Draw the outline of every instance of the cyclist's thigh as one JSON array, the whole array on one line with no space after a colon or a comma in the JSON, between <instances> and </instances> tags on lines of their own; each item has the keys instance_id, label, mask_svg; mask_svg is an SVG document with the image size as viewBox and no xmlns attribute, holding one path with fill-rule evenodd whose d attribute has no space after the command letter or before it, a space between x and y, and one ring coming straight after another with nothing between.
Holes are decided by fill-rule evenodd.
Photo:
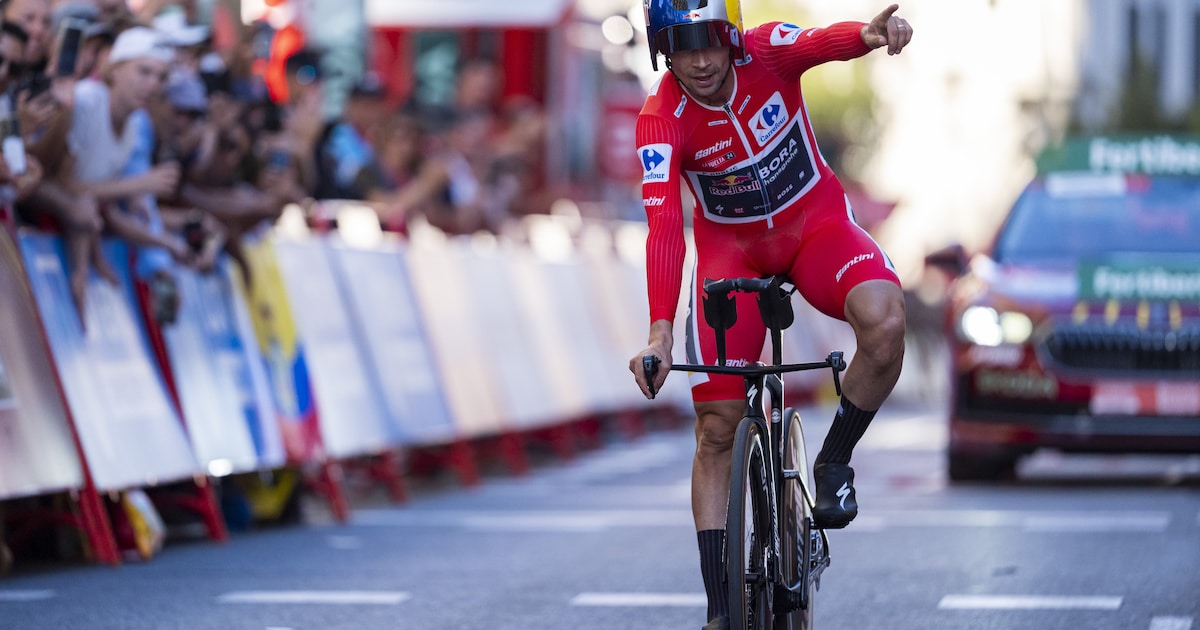
<instances>
[{"instance_id":1,"label":"cyclist's thigh","mask_svg":"<svg viewBox=\"0 0 1200 630\"><path fill-rule=\"evenodd\" d=\"M748 264L739 247L731 240L727 243L697 243L698 255L692 282L691 299L686 326L685 345L688 363L714 365L717 360L715 331L707 324L703 315L703 279L725 279L741 277L759 277L761 273ZM760 359L765 339L765 327L758 312L754 294L734 293L738 315L736 324L725 332L726 365L744 366ZM694 401L739 400L744 397L743 377L695 373L690 376Z\"/></svg>"},{"instance_id":2,"label":"cyclist's thigh","mask_svg":"<svg viewBox=\"0 0 1200 630\"><path fill-rule=\"evenodd\" d=\"M830 317L845 320L844 310L846 297L855 286L869 280L881 279L900 284L895 268L886 254L868 233L854 222L849 211L849 201L841 207L831 203L820 210L821 215L806 224L799 253L794 262L791 276L802 296L817 309Z\"/></svg>"}]
</instances>

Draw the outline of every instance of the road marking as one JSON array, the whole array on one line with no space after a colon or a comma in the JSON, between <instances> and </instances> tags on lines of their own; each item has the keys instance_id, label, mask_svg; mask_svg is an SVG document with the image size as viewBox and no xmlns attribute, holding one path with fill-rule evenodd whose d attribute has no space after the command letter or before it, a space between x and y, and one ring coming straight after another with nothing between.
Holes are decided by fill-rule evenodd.
<instances>
[{"instance_id":1,"label":"road marking","mask_svg":"<svg viewBox=\"0 0 1200 630\"><path fill-rule=\"evenodd\" d=\"M39 601L54 598L56 593L52 590L0 590L0 602L22 602Z\"/></svg>"},{"instance_id":2,"label":"road marking","mask_svg":"<svg viewBox=\"0 0 1200 630\"><path fill-rule=\"evenodd\" d=\"M596 532L618 527L694 527L691 511L686 509L670 510L552 511L548 510L512 511L428 511L376 509L356 510L351 521L357 525L409 527L456 527L479 531L532 532Z\"/></svg>"},{"instance_id":3,"label":"road marking","mask_svg":"<svg viewBox=\"0 0 1200 630\"><path fill-rule=\"evenodd\" d=\"M594 592L579 594L570 600L571 606L635 607L707 607L707 596L702 593L603 593Z\"/></svg>"},{"instance_id":4,"label":"road marking","mask_svg":"<svg viewBox=\"0 0 1200 630\"><path fill-rule=\"evenodd\" d=\"M940 610L967 610L978 609L1001 610L1015 610L1054 609L1058 610L1075 609L1114 610L1120 608L1122 597L1094 596L1024 596L1002 595L945 595L937 606Z\"/></svg>"},{"instance_id":5,"label":"road marking","mask_svg":"<svg viewBox=\"0 0 1200 630\"><path fill-rule=\"evenodd\" d=\"M1193 617L1181 617L1157 616L1152 619L1148 630L1191 630L1193 623Z\"/></svg>"},{"instance_id":6,"label":"road marking","mask_svg":"<svg viewBox=\"0 0 1200 630\"><path fill-rule=\"evenodd\" d=\"M944 450L948 434L948 429L937 414L920 414L904 418L872 423L870 429L859 442L859 446L868 450L911 451L916 452L931 452Z\"/></svg>"},{"instance_id":7,"label":"road marking","mask_svg":"<svg viewBox=\"0 0 1200 630\"><path fill-rule=\"evenodd\" d=\"M352 550L362 548L361 540L353 536L335 535L327 536L327 543L331 549L346 550Z\"/></svg>"},{"instance_id":8,"label":"road marking","mask_svg":"<svg viewBox=\"0 0 1200 630\"><path fill-rule=\"evenodd\" d=\"M875 532L891 527L940 528L1015 528L1034 533L1055 533L1059 532L1080 533L1161 532L1166 530L1171 520L1171 513L1134 511L1118 512L1034 512L991 510L898 510L894 511L868 511L857 519L845 532Z\"/></svg>"},{"instance_id":9,"label":"road marking","mask_svg":"<svg viewBox=\"0 0 1200 630\"><path fill-rule=\"evenodd\" d=\"M247 604L340 604L357 605L362 604L395 605L410 599L410 593L394 591L320 591L299 590L295 591L240 591L223 594L217 598L218 603Z\"/></svg>"},{"instance_id":10,"label":"road marking","mask_svg":"<svg viewBox=\"0 0 1200 630\"><path fill-rule=\"evenodd\" d=\"M1106 516L1084 515L1068 515L1030 516L1026 517L1023 525L1024 531L1035 532L1161 532L1166 530L1170 521L1170 515L1164 514L1133 514Z\"/></svg>"},{"instance_id":11,"label":"road marking","mask_svg":"<svg viewBox=\"0 0 1200 630\"><path fill-rule=\"evenodd\" d=\"M356 511L351 518L355 525L395 527L453 527L475 531L588 533L628 527L688 527L693 525L691 511L683 508L655 510L541 510L513 511L364 509ZM1169 527L1172 515L1167 512L1144 512L1140 511L1050 512L987 510L896 510L892 511L869 511L858 517L846 533L869 533L891 528L1011 528L1033 533L1161 533Z\"/></svg>"}]
</instances>

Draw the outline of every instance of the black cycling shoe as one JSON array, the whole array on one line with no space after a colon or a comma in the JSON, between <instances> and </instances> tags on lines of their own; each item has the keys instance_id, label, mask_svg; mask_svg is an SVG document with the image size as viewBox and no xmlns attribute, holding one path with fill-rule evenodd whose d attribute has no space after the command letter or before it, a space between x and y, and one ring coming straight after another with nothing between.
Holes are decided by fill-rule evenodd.
<instances>
[{"instance_id":1,"label":"black cycling shoe","mask_svg":"<svg viewBox=\"0 0 1200 630\"><path fill-rule=\"evenodd\" d=\"M851 522L857 514L858 510L853 483L854 475L853 469L847 464L826 463L814 466L814 477L816 493L816 501L813 513L815 525L821 529L842 529Z\"/></svg>"},{"instance_id":2,"label":"black cycling shoe","mask_svg":"<svg viewBox=\"0 0 1200 630\"><path fill-rule=\"evenodd\" d=\"M730 626L730 621L728 616L719 616L709 621L701 630L729 630Z\"/></svg>"}]
</instances>

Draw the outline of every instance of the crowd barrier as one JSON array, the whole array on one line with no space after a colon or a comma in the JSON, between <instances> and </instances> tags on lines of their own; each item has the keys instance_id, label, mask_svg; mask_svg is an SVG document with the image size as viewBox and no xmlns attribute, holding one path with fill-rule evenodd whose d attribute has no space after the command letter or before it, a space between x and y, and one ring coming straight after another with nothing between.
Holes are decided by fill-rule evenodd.
<instances>
[{"instance_id":1,"label":"crowd barrier","mask_svg":"<svg viewBox=\"0 0 1200 630\"><path fill-rule=\"evenodd\" d=\"M212 539L225 538L213 489L226 477L296 469L329 502L335 519L351 518L343 484L346 468L362 461L401 498L403 474L422 463L453 469L466 484L478 481L478 460L494 454L515 473L524 469L528 441L546 437L557 452L570 456L579 432L611 418L625 431L650 415L685 417L690 404L686 377L675 373L656 401L646 401L633 385L627 358L646 342L645 225L595 223L550 216L530 217L502 236L449 237L429 227L416 225L404 239L381 231L365 209L346 203L325 210L338 218L336 230L312 230L301 220L285 220L246 239L250 281L230 262L207 274L176 269L181 305L176 322L160 327L153 317L146 286L131 276L133 254L120 242L104 241L104 255L120 277L116 286L94 276L87 284L84 321L80 321L70 292L61 238L34 230L0 236L0 501L67 491L80 505L78 520L59 520L83 530L92 559L116 564L119 545L103 497L144 488L157 505L183 506L200 515ZM788 357L819 358L845 339L846 327L817 314L797 297L802 332L786 335ZM677 361L682 361L684 299L677 320ZM46 524L9 512L9 522ZM798 386L816 391L817 377ZM156 492L168 486L184 494Z\"/></svg>"}]
</instances>

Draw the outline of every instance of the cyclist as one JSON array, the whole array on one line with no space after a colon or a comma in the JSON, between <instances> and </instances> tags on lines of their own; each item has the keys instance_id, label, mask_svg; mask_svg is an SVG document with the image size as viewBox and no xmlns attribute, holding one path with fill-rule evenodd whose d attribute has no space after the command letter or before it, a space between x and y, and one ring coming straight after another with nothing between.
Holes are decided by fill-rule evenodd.
<instances>
[{"instance_id":1,"label":"cyclist","mask_svg":"<svg viewBox=\"0 0 1200 630\"><path fill-rule=\"evenodd\" d=\"M668 72L651 90L637 121L636 139L643 170L643 203L648 217L647 270L650 323L648 346L629 362L638 384L649 397L641 357L652 353L661 361L652 381L661 388L671 365L673 320L681 286L685 248L681 182L692 192L696 257L685 345L689 363L715 363L715 334L695 312L703 293L702 280L787 274L807 301L826 315L847 321L856 335L857 351L844 377L842 397L832 427L814 464L816 499L814 518L821 528L844 528L857 514L850 453L899 378L904 347L904 301L898 277L887 255L856 223L843 188L818 150L798 82L803 71L827 61L854 59L885 45L889 54L899 54L913 35L909 22L895 15L899 5L890 5L869 22L841 22L822 28L805 28L774 21L743 32L738 0L646 0L644 4L652 65L657 69L659 52L665 55ZM744 411L743 379L737 376L691 375L692 395L697 415L697 446L692 475L692 501L704 582L709 601L708 629L728 626L727 595L722 587L724 534L733 436ZM727 333L727 365L746 365L760 358L766 333L750 295L740 294L738 324Z\"/></svg>"}]
</instances>

